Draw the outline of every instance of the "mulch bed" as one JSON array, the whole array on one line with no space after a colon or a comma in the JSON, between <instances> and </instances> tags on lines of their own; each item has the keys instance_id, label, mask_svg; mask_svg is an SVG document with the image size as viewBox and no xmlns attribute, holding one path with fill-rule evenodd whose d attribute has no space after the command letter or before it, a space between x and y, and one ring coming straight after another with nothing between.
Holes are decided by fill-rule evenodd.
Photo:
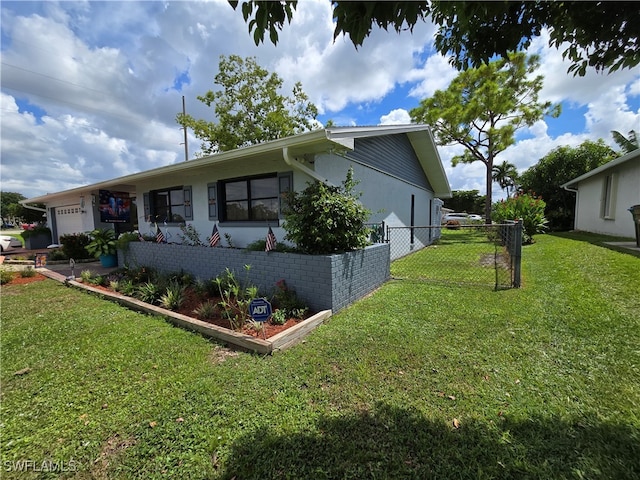
<instances>
[{"instance_id":1,"label":"mulch bed","mask_svg":"<svg viewBox=\"0 0 640 480\"><path fill-rule=\"evenodd\" d=\"M208 323L224 328L232 330L230 322L226 319L219 315L210 319L199 318L194 314L194 310L202 303L207 300L215 304L222 300L217 297L209 297L204 299L198 295L191 289L187 288L185 295L185 300L180 308L174 312ZM282 325L273 324L269 321L263 323L263 331L257 331L246 325L241 331L244 334L263 339L271 337L296 325L302 320L290 318ZM103 291L113 293L114 291L109 287L97 285L92 285L93 287ZM305 319L314 314L308 312Z\"/></svg>"},{"instance_id":2,"label":"mulch bed","mask_svg":"<svg viewBox=\"0 0 640 480\"><path fill-rule=\"evenodd\" d=\"M242 333L258 338L269 338L298 324L301 320L291 318L284 325L274 325L270 321L263 324L264 333L256 331L248 326L243 327ZM186 294L186 298L181 308L175 312L197 319L193 312L203 301L202 297L195 294L191 289L187 289ZM34 276L28 277L22 277L19 272L15 272L12 279L7 285L24 285L48 279L43 275L37 272ZM200 320L224 328L231 330L230 322L220 316L210 319L198 319ZM96 285L92 285L93 287L103 291L112 293L114 291L108 287ZM214 303L220 302L220 298L209 298L208 300ZM306 318L310 317L314 313L308 313Z\"/></svg>"}]
</instances>

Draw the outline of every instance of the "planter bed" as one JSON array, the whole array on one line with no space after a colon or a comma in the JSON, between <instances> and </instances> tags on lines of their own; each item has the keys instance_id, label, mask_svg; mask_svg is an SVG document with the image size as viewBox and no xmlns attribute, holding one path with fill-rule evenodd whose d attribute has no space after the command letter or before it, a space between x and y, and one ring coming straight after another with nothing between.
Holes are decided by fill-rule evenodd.
<instances>
[{"instance_id":1,"label":"planter bed","mask_svg":"<svg viewBox=\"0 0 640 480\"><path fill-rule=\"evenodd\" d=\"M176 325L202 334L243 349L261 354L271 354L276 351L282 350L298 343L308 334L332 315L331 310L324 310L269 338L263 339L244 333L238 332L159 307L122 294L72 280L67 280L65 276L44 268L38 271L49 278L98 294L129 308L162 317Z\"/></svg>"}]
</instances>

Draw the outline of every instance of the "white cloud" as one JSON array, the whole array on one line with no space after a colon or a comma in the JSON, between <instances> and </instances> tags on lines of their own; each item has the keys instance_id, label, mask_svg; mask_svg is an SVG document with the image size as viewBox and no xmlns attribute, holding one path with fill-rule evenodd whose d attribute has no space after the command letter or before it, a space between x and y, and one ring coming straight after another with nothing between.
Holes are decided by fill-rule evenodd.
<instances>
[{"instance_id":1,"label":"white cloud","mask_svg":"<svg viewBox=\"0 0 640 480\"><path fill-rule=\"evenodd\" d=\"M380 116L380 125L402 125L411 123L411 119L409 114L406 110L402 109L394 109L386 115Z\"/></svg>"}]
</instances>

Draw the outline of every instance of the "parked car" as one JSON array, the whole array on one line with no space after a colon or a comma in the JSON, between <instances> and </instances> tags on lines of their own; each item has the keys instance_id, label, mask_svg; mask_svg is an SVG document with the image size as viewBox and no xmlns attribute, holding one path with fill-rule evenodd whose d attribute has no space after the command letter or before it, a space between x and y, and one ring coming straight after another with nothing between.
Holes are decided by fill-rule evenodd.
<instances>
[{"instance_id":1,"label":"parked car","mask_svg":"<svg viewBox=\"0 0 640 480\"><path fill-rule=\"evenodd\" d=\"M12 236L6 235L0 235L0 252L3 252L12 248L22 248L22 243L19 239Z\"/></svg>"},{"instance_id":2,"label":"parked car","mask_svg":"<svg viewBox=\"0 0 640 480\"><path fill-rule=\"evenodd\" d=\"M452 221L456 221L461 225L463 225L469 223L468 214L466 213L448 213L443 216L442 220L442 224L448 224L446 223Z\"/></svg>"},{"instance_id":3,"label":"parked car","mask_svg":"<svg viewBox=\"0 0 640 480\"><path fill-rule=\"evenodd\" d=\"M442 219L442 224L444 225L451 221L457 221L461 225L483 223L483 216L476 214L470 214L462 212L453 213L449 213L444 215Z\"/></svg>"},{"instance_id":4,"label":"parked car","mask_svg":"<svg viewBox=\"0 0 640 480\"><path fill-rule=\"evenodd\" d=\"M2 229L11 229L15 228L15 225L13 223L9 222L3 222L1 226Z\"/></svg>"}]
</instances>

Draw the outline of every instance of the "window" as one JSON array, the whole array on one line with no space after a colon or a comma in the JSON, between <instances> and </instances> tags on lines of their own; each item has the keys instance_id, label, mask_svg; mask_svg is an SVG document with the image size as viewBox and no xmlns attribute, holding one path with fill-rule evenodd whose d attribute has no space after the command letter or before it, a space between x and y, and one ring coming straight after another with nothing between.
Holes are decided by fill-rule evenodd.
<instances>
[{"instance_id":1,"label":"window","mask_svg":"<svg viewBox=\"0 0 640 480\"><path fill-rule=\"evenodd\" d=\"M178 186L149 192L147 201L147 195L145 195L145 211L147 204L150 217L149 221L156 222L181 223L193 219L191 203L191 187Z\"/></svg>"},{"instance_id":2,"label":"window","mask_svg":"<svg viewBox=\"0 0 640 480\"><path fill-rule=\"evenodd\" d=\"M256 221L277 220L280 208L279 182L276 174L268 176L252 177L221 182L222 192L224 199L222 203L222 220L227 221Z\"/></svg>"},{"instance_id":3,"label":"window","mask_svg":"<svg viewBox=\"0 0 640 480\"><path fill-rule=\"evenodd\" d=\"M605 177L603 183L601 207L601 217L605 219L615 219L615 206L616 184L616 178L615 174L610 174Z\"/></svg>"}]
</instances>

